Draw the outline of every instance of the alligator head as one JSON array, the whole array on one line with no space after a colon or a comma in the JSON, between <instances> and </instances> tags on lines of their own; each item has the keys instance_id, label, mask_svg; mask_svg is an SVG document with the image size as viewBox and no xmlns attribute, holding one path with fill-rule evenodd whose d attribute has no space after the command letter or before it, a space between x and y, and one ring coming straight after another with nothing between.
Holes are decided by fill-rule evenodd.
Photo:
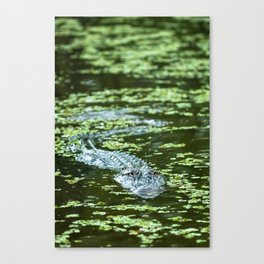
<instances>
[{"instance_id":1,"label":"alligator head","mask_svg":"<svg viewBox=\"0 0 264 264\"><path fill-rule=\"evenodd\" d=\"M130 167L132 168L127 168L122 170L119 174L116 175L114 179L119 183L125 188L128 189L135 194L143 198L154 198L164 191L164 188L165 182L164 178L155 171L151 169L148 167L144 167L137 169L138 168L134 168Z\"/></svg>"}]
</instances>

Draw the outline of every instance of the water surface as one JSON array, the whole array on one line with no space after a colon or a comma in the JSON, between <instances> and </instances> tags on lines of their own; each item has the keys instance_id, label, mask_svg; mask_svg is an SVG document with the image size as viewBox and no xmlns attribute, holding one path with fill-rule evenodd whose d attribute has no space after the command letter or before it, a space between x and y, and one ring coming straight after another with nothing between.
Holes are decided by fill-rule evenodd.
<instances>
[{"instance_id":1,"label":"water surface","mask_svg":"<svg viewBox=\"0 0 264 264\"><path fill-rule=\"evenodd\" d=\"M209 247L209 36L209 23L207 18L56 18L56 159L55 183L56 187L56 247ZM158 170L165 178L167 182L165 192L153 199L143 199L130 193L115 182L113 178L115 172L79 163L69 151L68 147L74 139L91 137L97 148L108 150L120 150L143 159L154 169Z\"/></svg>"}]
</instances>

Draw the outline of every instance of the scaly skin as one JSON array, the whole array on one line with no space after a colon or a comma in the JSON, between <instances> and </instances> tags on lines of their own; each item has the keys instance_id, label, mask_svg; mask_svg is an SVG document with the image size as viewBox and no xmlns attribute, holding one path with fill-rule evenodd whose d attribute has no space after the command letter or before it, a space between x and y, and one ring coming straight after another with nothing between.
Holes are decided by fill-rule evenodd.
<instances>
[{"instance_id":1,"label":"scaly skin","mask_svg":"<svg viewBox=\"0 0 264 264\"><path fill-rule=\"evenodd\" d=\"M108 169L120 172L114 176L115 181L121 184L121 186L129 190L135 194L143 198L153 198L157 196L164 191L165 181L163 177L149 167L146 162L141 159L129 154L124 153L119 151L108 151L104 150L96 149L89 139L88 141L92 149L88 149L83 145L79 146L73 145L71 147L72 152L76 153L75 159L80 162L90 165L96 166L103 169Z\"/></svg>"}]
</instances>

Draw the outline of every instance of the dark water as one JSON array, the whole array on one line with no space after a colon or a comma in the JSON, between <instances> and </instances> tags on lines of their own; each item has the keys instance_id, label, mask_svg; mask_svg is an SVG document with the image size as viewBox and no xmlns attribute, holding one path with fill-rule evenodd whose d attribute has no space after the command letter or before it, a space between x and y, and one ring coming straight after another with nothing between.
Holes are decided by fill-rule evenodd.
<instances>
[{"instance_id":1,"label":"dark water","mask_svg":"<svg viewBox=\"0 0 264 264\"><path fill-rule=\"evenodd\" d=\"M56 247L209 247L209 61L209 23L207 18L56 18L56 170ZM125 190L113 180L114 172L79 163L68 149L74 137L82 138L92 137L97 148L108 150L119 150L140 157L165 177L167 182L165 192L153 199L142 199Z\"/></svg>"}]
</instances>

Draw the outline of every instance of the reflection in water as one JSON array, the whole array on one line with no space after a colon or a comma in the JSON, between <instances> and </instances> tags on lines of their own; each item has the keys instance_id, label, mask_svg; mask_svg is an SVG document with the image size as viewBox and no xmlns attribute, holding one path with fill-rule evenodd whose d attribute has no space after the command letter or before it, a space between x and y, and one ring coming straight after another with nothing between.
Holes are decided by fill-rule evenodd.
<instances>
[{"instance_id":1,"label":"reflection in water","mask_svg":"<svg viewBox=\"0 0 264 264\"><path fill-rule=\"evenodd\" d=\"M115 247L174 247L204 247L209 245L209 71L208 18L150 18L145 20L140 18L56 18L56 25L56 199L56 246L63 247ZM86 145L88 153L93 152L87 140L91 138L97 148L109 154L120 151L144 161L154 170L164 177L166 184L160 195L151 199L145 199L130 192L134 182L129 182L128 174L134 173L131 168L119 178L117 173L110 168L102 169L89 162L84 163L76 160L76 153L69 152L69 146L81 142Z\"/></svg>"}]
</instances>

